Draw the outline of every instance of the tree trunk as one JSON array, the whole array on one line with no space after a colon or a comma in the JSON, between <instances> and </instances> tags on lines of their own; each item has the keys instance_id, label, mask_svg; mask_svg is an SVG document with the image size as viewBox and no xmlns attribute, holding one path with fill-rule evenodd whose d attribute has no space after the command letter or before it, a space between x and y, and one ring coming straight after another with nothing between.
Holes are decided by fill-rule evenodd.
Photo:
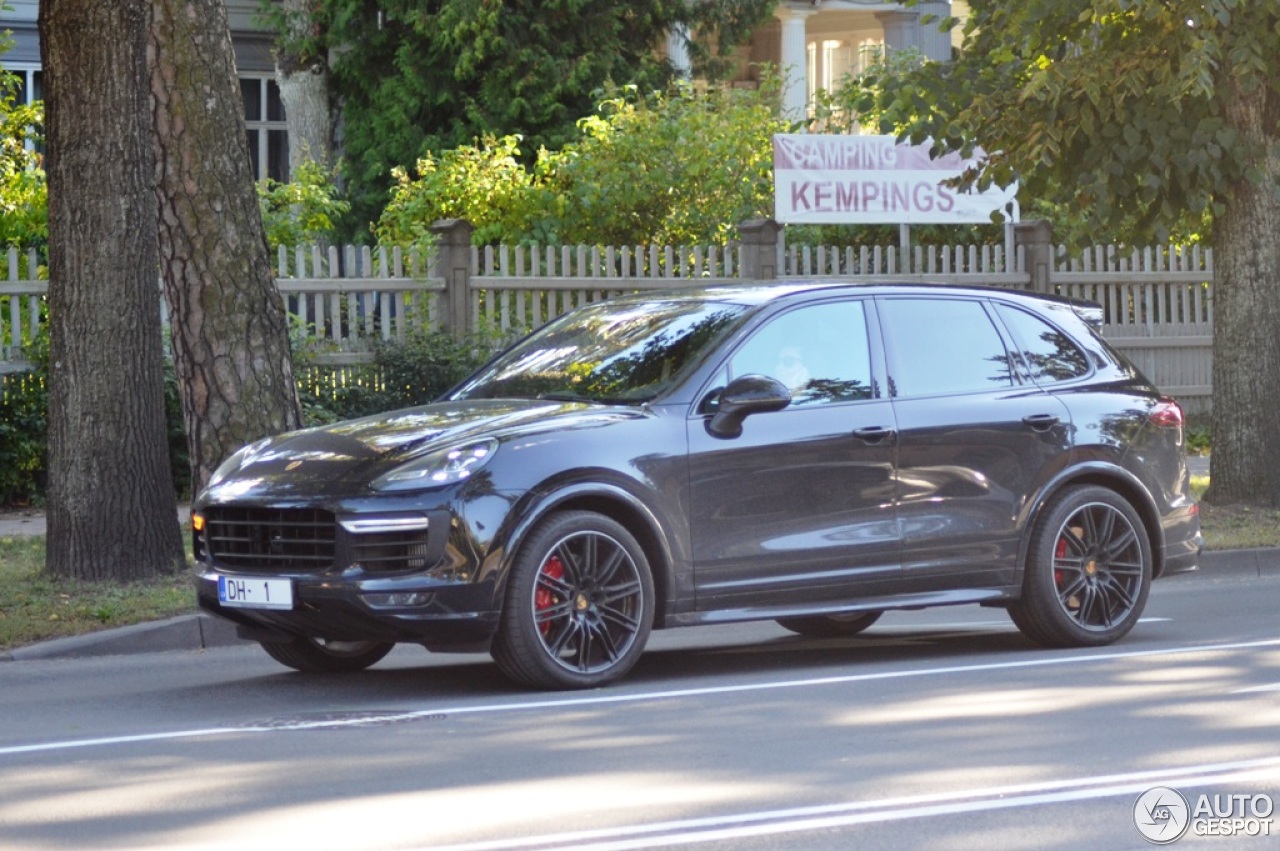
<instances>
[{"instance_id":1,"label":"tree trunk","mask_svg":"<svg viewBox=\"0 0 1280 851\"><path fill-rule=\"evenodd\" d=\"M1272 188L1280 178L1280 140L1275 133L1280 124L1280 97L1265 83L1248 92L1228 82L1223 103L1225 117L1260 154L1258 164L1263 177L1256 183L1243 180L1221 199L1225 209L1215 225L1216 259L1214 302L1213 424L1211 486L1205 500L1222 504L1245 503L1280 506L1280 290L1276 289L1280 276L1280 203Z\"/></svg>"},{"instance_id":2,"label":"tree trunk","mask_svg":"<svg viewBox=\"0 0 1280 851\"><path fill-rule=\"evenodd\" d=\"M285 308L275 283L253 178L225 8L223 0L156 0L151 35L151 87L154 112L160 251L195 492L201 490L220 462L238 447L263 436L300 427L301 415L291 361Z\"/></svg>"},{"instance_id":3,"label":"tree trunk","mask_svg":"<svg viewBox=\"0 0 1280 851\"><path fill-rule=\"evenodd\" d=\"M309 160L328 170L332 167L333 122L330 105L329 70L325 57L319 54L323 47L319 40L308 38L314 25L311 15L314 0L283 0L280 7L285 16L286 31L276 45L276 76L288 126L290 170L295 174L298 166Z\"/></svg>"},{"instance_id":4,"label":"tree trunk","mask_svg":"<svg viewBox=\"0 0 1280 851\"><path fill-rule=\"evenodd\" d=\"M163 350L160 318L150 117L147 102L146 44L149 0L42 0L39 17L46 109L46 168L49 190L49 317L50 339L46 570L55 575L94 580L133 580L176 570L183 562L184 548L170 471L163 396Z\"/></svg>"}]
</instances>

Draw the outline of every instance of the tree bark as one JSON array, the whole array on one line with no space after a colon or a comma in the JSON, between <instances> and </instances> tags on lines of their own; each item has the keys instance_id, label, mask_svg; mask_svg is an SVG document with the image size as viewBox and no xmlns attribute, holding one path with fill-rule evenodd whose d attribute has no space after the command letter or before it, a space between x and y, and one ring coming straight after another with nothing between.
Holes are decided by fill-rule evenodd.
<instances>
[{"instance_id":1,"label":"tree bark","mask_svg":"<svg viewBox=\"0 0 1280 851\"><path fill-rule=\"evenodd\" d=\"M1280 96L1266 83L1245 89L1236 81L1227 83L1223 105L1225 117L1258 152L1259 181L1242 180L1221 198L1225 210L1215 225L1216 269L1213 306L1214 312L1213 415L1211 487L1205 501L1223 504L1252 504L1280 506L1280 357L1280 249L1280 205L1273 188L1280 179Z\"/></svg>"},{"instance_id":2,"label":"tree bark","mask_svg":"<svg viewBox=\"0 0 1280 851\"><path fill-rule=\"evenodd\" d=\"M330 100L329 69L326 58L318 53L322 48L320 40L307 38L314 24L310 13L315 0L283 0L280 7L285 16L286 31L276 44L276 78L285 112L288 129L290 170L295 174L300 164L310 160L329 170L333 164L333 124ZM302 45L311 45L310 50L304 50Z\"/></svg>"},{"instance_id":3,"label":"tree bark","mask_svg":"<svg viewBox=\"0 0 1280 851\"><path fill-rule=\"evenodd\" d=\"M93 580L132 580L174 571L182 564L184 550L170 471L163 396L163 356L157 262L150 114L148 110L146 52L149 0L42 0L39 21L45 92L46 168L49 191L49 315L50 343L46 570L54 575Z\"/></svg>"},{"instance_id":4,"label":"tree bark","mask_svg":"<svg viewBox=\"0 0 1280 851\"><path fill-rule=\"evenodd\" d=\"M225 7L222 0L156 0L151 35L151 85L154 119L161 264L170 311L174 355L182 396L194 491L200 491L220 462L238 447L263 436L300 427L301 415L291 361L284 303L276 287L251 168Z\"/></svg>"}]
</instances>

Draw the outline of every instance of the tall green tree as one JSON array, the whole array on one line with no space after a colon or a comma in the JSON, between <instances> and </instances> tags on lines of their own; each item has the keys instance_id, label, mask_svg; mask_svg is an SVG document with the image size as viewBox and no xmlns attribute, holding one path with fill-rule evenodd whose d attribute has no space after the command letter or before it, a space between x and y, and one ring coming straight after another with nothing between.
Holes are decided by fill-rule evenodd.
<instances>
[{"instance_id":1,"label":"tall green tree","mask_svg":"<svg viewBox=\"0 0 1280 851\"><path fill-rule=\"evenodd\" d=\"M173 571L183 563L183 548L169 466L163 392L163 363L155 229L156 212L146 62L149 0L42 0L39 19L45 86L49 224L49 285L48 540L46 566L51 574L86 579L135 579Z\"/></svg>"},{"instance_id":2,"label":"tall green tree","mask_svg":"<svg viewBox=\"0 0 1280 851\"><path fill-rule=\"evenodd\" d=\"M359 217L369 221L385 203L392 167L410 167L424 154L467 144L486 136L522 135L526 150L555 149L576 137L575 121L591 112L600 91L607 83L638 85L645 90L665 87L673 71L656 50L676 27L690 35L690 53L698 73L711 75L724 70L725 58L776 5L776 0L317 0L313 3L290 2L291 10L307 14L311 26L300 26L297 14L279 15L281 56L334 57L331 86L343 109L342 137L350 191Z\"/></svg>"},{"instance_id":3,"label":"tall green tree","mask_svg":"<svg viewBox=\"0 0 1280 851\"><path fill-rule=\"evenodd\" d=\"M1005 183L1016 177L1031 196L1062 190L1103 235L1123 222L1135 241L1158 236L1186 216L1211 218L1215 251L1213 467L1209 502L1280 505L1280 216L1280 4L1272 0L1024 0L972 0L959 61L946 65L928 64L892 80L858 106L874 110L882 132L900 132L916 141L933 138L938 149L964 149L978 143L990 154L973 180Z\"/></svg>"}]
</instances>

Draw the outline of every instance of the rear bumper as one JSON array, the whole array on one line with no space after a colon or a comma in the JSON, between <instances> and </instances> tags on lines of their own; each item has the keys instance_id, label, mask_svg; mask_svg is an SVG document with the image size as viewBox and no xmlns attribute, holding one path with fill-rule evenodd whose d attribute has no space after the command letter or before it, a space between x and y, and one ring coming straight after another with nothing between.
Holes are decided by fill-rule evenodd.
<instances>
[{"instance_id":1,"label":"rear bumper","mask_svg":"<svg viewBox=\"0 0 1280 851\"><path fill-rule=\"evenodd\" d=\"M1203 549L1203 539L1199 522L1198 506L1192 505L1171 516L1165 524L1165 545L1160 562L1163 566L1157 576L1163 577L1197 570Z\"/></svg>"}]
</instances>

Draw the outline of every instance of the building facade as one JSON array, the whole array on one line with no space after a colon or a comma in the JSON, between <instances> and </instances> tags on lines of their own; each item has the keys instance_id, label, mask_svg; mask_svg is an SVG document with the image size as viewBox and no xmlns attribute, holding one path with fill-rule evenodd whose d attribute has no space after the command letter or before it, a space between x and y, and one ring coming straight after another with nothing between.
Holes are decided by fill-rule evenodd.
<instances>
[{"instance_id":1,"label":"building facade","mask_svg":"<svg viewBox=\"0 0 1280 851\"><path fill-rule=\"evenodd\" d=\"M258 0L226 0L230 27L242 97L246 113L246 128L255 176L286 180L288 176L287 122L274 77L274 65L271 53L272 39L257 18L259 6ZM18 76L20 83L19 99L24 103L43 97L40 49L37 22L39 0L7 0L9 8L0 8L0 30L11 33L12 49L0 56L0 66Z\"/></svg>"}]
</instances>

